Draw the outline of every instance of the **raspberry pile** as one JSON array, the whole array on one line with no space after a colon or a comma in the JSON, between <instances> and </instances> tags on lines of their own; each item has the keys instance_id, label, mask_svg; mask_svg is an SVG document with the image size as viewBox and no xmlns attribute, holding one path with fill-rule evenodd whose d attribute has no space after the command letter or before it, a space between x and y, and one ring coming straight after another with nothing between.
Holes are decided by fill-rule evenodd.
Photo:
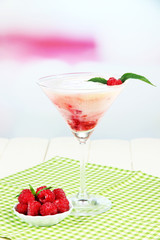
<instances>
[{"instance_id":1,"label":"raspberry pile","mask_svg":"<svg viewBox=\"0 0 160 240\"><path fill-rule=\"evenodd\" d=\"M36 189L36 192L30 185L30 189L23 189L18 197L19 202L16 207L16 211L22 214L33 216L39 216L54 215L58 213L62 213L68 211L69 209L69 202L63 189L59 188L54 189L53 191L49 188L45 186L42 186Z\"/></svg>"},{"instance_id":2,"label":"raspberry pile","mask_svg":"<svg viewBox=\"0 0 160 240\"><path fill-rule=\"evenodd\" d=\"M113 77L110 77L107 81L107 85L113 86L114 85L118 85L122 84L122 83L121 79L117 79Z\"/></svg>"}]
</instances>

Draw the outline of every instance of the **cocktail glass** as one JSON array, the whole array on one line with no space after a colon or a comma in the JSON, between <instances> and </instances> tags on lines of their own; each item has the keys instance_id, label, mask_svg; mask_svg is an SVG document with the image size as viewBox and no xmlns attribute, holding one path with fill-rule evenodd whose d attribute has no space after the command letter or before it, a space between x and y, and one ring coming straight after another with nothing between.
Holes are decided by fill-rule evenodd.
<instances>
[{"instance_id":1,"label":"cocktail glass","mask_svg":"<svg viewBox=\"0 0 160 240\"><path fill-rule=\"evenodd\" d=\"M98 122L124 87L124 84L112 86L108 86L105 84L94 82L87 81L90 79L96 77L107 77L103 74L91 73L70 73L66 74L54 75L50 76L39 79L38 83L42 89L48 97L57 108L64 118L70 127L72 132L80 144L82 153L82 158L80 162L80 186L79 191L76 195L71 197L72 203L74 207L72 214L77 215L83 216L94 215L107 211L111 208L111 201L107 198L103 196L92 195L92 194L87 192L86 188L85 165L87 161L87 153L86 142L90 136L96 126Z\"/></svg>"}]
</instances>

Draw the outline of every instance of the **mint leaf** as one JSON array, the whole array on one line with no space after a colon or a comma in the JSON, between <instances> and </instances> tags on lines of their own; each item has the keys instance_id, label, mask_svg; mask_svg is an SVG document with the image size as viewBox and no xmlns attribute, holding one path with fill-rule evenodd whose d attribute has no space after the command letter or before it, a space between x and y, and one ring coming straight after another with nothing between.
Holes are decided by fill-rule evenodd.
<instances>
[{"instance_id":1,"label":"mint leaf","mask_svg":"<svg viewBox=\"0 0 160 240\"><path fill-rule=\"evenodd\" d=\"M107 80L103 78L99 77L94 77L96 78L92 78L87 81L97 82L105 84L107 84Z\"/></svg>"},{"instance_id":2,"label":"mint leaf","mask_svg":"<svg viewBox=\"0 0 160 240\"><path fill-rule=\"evenodd\" d=\"M41 191L53 188L51 187L46 187L40 190L36 193L36 197Z\"/></svg>"},{"instance_id":3,"label":"mint leaf","mask_svg":"<svg viewBox=\"0 0 160 240\"><path fill-rule=\"evenodd\" d=\"M29 184L30 189L33 195L35 196L36 194L36 192L33 187Z\"/></svg>"},{"instance_id":4,"label":"mint leaf","mask_svg":"<svg viewBox=\"0 0 160 240\"><path fill-rule=\"evenodd\" d=\"M147 78L141 75L136 74L132 73L126 73L122 75L120 79L122 82L123 84L126 80L131 79L137 79L145 82L153 86L156 86L150 82ZM107 80L103 78L99 77L95 77L90 79L87 81L98 82L103 84L107 84Z\"/></svg>"},{"instance_id":5,"label":"mint leaf","mask_svg":"<svg viewBox=\"0 0 160 240\"><path fill-rule=\"evenodd\" d=\"M143 76L137 74L131 73L126 73L122 75L120 79L123 83L124 82L130 78L135 79L137 79L145 82L153 86L156 86L152 84L148 79Z\"/></svg>"}]
</instances>

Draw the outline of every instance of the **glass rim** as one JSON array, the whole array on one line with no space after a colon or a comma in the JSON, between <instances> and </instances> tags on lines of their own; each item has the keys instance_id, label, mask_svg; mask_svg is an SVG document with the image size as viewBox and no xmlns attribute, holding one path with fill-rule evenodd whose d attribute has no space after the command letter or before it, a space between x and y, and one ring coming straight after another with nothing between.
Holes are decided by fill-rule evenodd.
<instances>
[{"instance_id":1,"label":"glass rim","mask_svg":"<svg viewBox=\"0 0 160 240\"><path fill-rule=\"evenodd\" d=\"M100 77L105 78L105 76L108 74L105 72L71 72L67 72L69 73L65 73L53 74L39 78L36 82L40 87L48 88L49 89L53 89L55 91L73 91L77 90L81 92L90 91L105 91L110 89L111 90L124 87L126 84L126 82L123 83L118 85L111 85L113 86L107 85L107 86L106 90L103 85L105 84L102 84L102 87L96 88L97 87L89 88L85 88L79 89L78 87L76 88L71 88L51 87L47 86L46 82L50 80L59 79L60 79L66 76L71 76L82 75L94 75L90 78L96 77Z\"/></svg>"}]
</instances>

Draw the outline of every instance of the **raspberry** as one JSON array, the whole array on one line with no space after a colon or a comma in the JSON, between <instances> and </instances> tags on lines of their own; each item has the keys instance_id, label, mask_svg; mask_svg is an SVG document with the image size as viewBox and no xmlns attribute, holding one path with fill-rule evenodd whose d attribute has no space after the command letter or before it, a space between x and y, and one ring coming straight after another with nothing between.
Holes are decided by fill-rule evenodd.
<instances>
[{"instance_id":1,"label":"raspberry","mask_svg":"<svg viewBox=\"0 0 160 240\"><path fill-rule=\"evenodd\" d=\"M68 211L69 209L69 202L67 198L63 198L55 200L55 204L57 208L58 212L58 213L62 213Z\"/></svg>"},{"instance_id":2,"label":"raspberry","mask_svg":"<svg viewBox=\"0 0 160 240\"><path fill-rule=\"evenodd\" d=\"M118 85L122 84L122 83L121 79L118 79L116 83L116 85Z\"/></svg>"},{"instance_id":3,"label":"raspberry","mask_svg":"<svg viewBox=\"0 0 160 240\"><path fill-rule=\"evenodd\" d=\"M53 192L55 195L55 199L57 199L66 198L65 191L64 193L63 189L59 188L55 189L54 188Z\"/></svg>"},{"instance_id":4,"label":"raspberry","mask_svg":"<svg viewBox=\"0 0 160 240\"><path fill-rule=\"evenodd\" d=\"M109 78L107 81L107 85L111 85L110 86L114 85L118 85L122 84L122 82L119 78L118 80L113 77Z\"/></svg>"},{"instance_id":5,"label":"raspberry","mask_svg":"<svg viewBox=\"0 0 160 240\"><path fill-rule=\"evenodd\" d=\"M26 189L22 190L22 191L19 196L18 199L19 203L27 204L29 201L34 201L35 199L34 195L32 194L31 190L27 189Z\"/></svg>"},{"instance_id":6,"label":"raspberry","mask_svg":"<svg viewBox=\"0 0 160 240\"><path fill-rule=\"evenodd\" d=\"M50 202L47 202L43 204L40 208L40 214L43 216L49 215L53 215L57 214L57 208L55 204Z\"/></svg>"},{"instance_id":7,"label":"raspberry","mask_svg":"<svg viewBox=\"0 0 160 240\"><path fill-rule=\"evenodd\" d=\"M38 188L37 187L36 194L41 190L48 187L45 186L42 186Z\"/></svg>"},{"instance_id":8,"label":"raspberry","mask_svg":"<svg viewBox=\"0 0 160 240\"><path fill-rule=\"evenodd\" d=\"M50 190L48 189L44 189L46 190L42 190L37 196L38 199L42 204L48 202L54 202L55 198L55 194Z\"/></svg>"},{"instance_id":9,"label":"raspberry","mask_svg":"<svg viewBox=\"0 0 160 240\"><path fill-rule=\"evenodd\" d=\"M27 214L32 216L36 216L39 215L41 205L40 202L36 201L31 201L33 202L29 202L28 205L28 210Z\"/></svg>"},{"instance_id":10,"label":"raspberry","mask_svg":"<svg viewBox=\"0 0 160 240\"><path fill-rule=\"evenodd\" d=\"M26 215L27 214L27 210L28 206L27 204L19 203L18 205L17 203L16 210L18 212Z\"/></svg>"},{"instance_id":11,"label":"raspberry","mask_svg":"<svg viewBox=\"0 0 160 240\"><path fill-rule=\"evenodd\" d=\"M78 117L74 115L71 117L72 118L67 121L71 128L76 131L84 131L93 129L96 125L97 124L97 120L93 121L86 121L85 119L83 120L82 118L78 118Z\"/></svg>"}]
</instances>

